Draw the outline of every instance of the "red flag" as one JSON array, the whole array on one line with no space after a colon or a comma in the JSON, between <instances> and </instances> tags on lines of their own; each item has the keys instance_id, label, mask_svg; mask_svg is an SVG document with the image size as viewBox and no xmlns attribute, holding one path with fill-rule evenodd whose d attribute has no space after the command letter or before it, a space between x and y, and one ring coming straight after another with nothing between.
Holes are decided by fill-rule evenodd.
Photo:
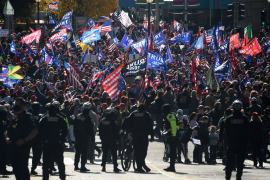
<instances>
[{"instance_id":1,"label":"red flag","mask_svg":"<svg viewBox=\"0 0 270 180\"><path fill-rule=\"evenodd\" d=\"M239 41L239 33L232 35L228 37L230 39L229 50L230 51L231 51L236 48L240 48L241 46L240 42Z\"/></svg>"},{"instance_id":2,"label":"red flag","mask_svg":"<svg viewBox=\"0 0 270 180\"><path fill-rule=\"evenodd\" d=\"M246 55L253 56L261 52L262 51L260 46L257 40L257 38L255 38L252 40L246 45L239 50L239 53Z\"/></svg>"},{"instance_id":3,"label":"red flag","mask_svg":"<svg viewBox=\"0 0 270 180\"><path fill-rule=\"evenodd\" d=\"M192 76L192 80L196 85L196 63L193 58L192 56L192 61L191 72Z\"/></svg>"},{"instance_id":4,"label":"red flag","mask_svg":"<svg viewBox=\"0 0 270 180\"><path fill-rule=\"evenodd\" d=\"M33 30L30 26L29 29L31 30L32 34L35 30Z\"/></svg>"}]
</instances>

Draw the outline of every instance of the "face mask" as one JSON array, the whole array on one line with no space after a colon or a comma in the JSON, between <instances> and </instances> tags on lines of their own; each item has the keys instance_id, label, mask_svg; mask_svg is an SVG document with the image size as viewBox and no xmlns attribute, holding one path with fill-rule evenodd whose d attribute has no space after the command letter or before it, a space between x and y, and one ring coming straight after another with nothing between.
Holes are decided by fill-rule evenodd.
<instances>
[{"instance_id":1,"label":"face mask","mask_svg":"<svg viewBox=\"0 0 270 180\"><path fill-rule=\"evenodd\" d=\"M14 111L20 111L21 107L20 105L15 105L14 107Z\"/></svg>"},{"instance_id":2,"label":"face mask","mask_svg":"<svg viewBox=\"0 0 270 180\"><path fill-rule=\"evenodd\" d=\"M179 114L178 116L179 120L183 120L183 115Z\"/></svg>"}]
</instances>

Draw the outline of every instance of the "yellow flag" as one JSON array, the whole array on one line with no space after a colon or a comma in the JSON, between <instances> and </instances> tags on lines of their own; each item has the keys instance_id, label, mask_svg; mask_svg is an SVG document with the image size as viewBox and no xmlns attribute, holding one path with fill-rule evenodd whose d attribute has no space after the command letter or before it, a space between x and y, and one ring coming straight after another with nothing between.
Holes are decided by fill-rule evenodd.
<instances>
[{"instance_id":1,"label":"yellow flag","mask_svg":"<svg viewBox=\"0 0 270 180\"><path fill-rule=\"evenodd\" d=\"M82 41L80 44L80 46L82 49L83 54L86 50L88 47L88 50L92 50L92 48L88 46L88 45L83 43Z\"/></svg>"}]
</instances>

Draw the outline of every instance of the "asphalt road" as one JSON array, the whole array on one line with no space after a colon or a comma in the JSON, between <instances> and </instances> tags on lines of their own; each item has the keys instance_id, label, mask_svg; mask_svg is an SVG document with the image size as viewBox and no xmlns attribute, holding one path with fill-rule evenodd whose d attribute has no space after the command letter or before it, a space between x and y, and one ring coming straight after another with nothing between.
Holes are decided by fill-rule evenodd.
<instances>
[{"instance_id":1,"label":"asphalt road","mask_svg":"<svg viewBox=\"0 0 270 180\"><path fill-rule=\"evenodd\" d=\"M101 158L96 157L95 164L91 164L88 160L86 167L92 171L85 173L81 173L78 171L74 171L74 150L66 149L64 156L64 160L66 168L67 180L73 180L95 179L126 180L135 180L139 179L144 180L162 180L164 179L169 180L173 179L188 180L214 180L225 179L225 172L223 171L224 167L222 164L221 159L217 159L218 164L214 165L206 165L208 164L199 165L194 163L190 164L184 164L176 163L176 172L174 173L161 170L165 168L170 164L167 162L163 162L164 143L156 140L149 144L148 153L146 161L147 165L152 169L150 173L135 173L132 166L128 172L113 173L113 163L108 163L106 167L107 172L101 172ZM245 180L269 180L270 159L268 163L264 163L264 169L258 169L253 166L253 162L249 160L245 160L245 165L246 165L242 179ZM38 166L37 170L36 170L39 174L36 176L31 176L31 179L36 180L42 180L42 166ZM193 144L189 143L189 157L192 162ZM51 180L59 179L57 170L50 178ZM15 179L14 175L9 176L1 177L0 179ZM118 159L119 168L122 169L120 159ZM29 161L29 170L31 167L31 155ZM233 172L232 179L235 179L235 172ZM13 170L9 165L7 170ZM96 138L99 140L99 137ZM182 156L182 160L184 159ZM57 168L57 164L55 167Z\"/></svg>"}]
</instances>

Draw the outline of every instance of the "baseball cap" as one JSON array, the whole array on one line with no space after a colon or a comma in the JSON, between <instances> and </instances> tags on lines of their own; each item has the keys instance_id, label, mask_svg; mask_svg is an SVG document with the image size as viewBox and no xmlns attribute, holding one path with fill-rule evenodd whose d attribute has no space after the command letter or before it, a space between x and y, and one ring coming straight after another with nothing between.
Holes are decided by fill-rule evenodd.
<instances>
[{"instance_id":1,"label":"baseball cap","mask_svg":"<svg viewBox=\"0 0 270 180\"><path fill-rule=\"evenodd\" d=\"M252 99L251 97L251 102L257 102L257 100L254 96Z\"/></svg>"}]
</instances>

